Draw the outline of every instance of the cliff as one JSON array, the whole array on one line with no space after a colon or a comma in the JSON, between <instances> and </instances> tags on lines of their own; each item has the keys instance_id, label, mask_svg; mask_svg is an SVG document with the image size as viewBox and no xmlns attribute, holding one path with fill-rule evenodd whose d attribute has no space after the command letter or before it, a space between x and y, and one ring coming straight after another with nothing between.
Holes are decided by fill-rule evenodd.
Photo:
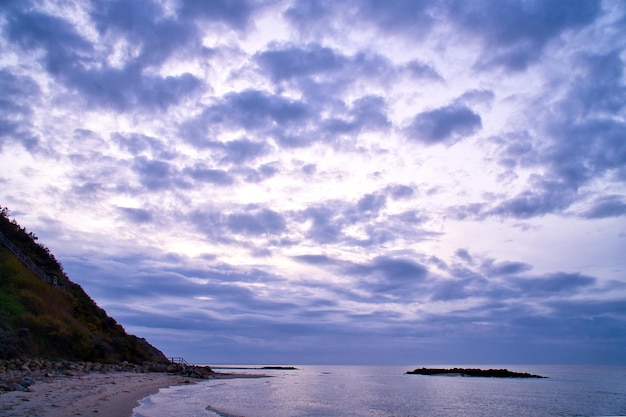
<instances>
[{"instance_id":1,"label":"cliff","mask_svg":"<svg viewBox=\"0 0 626 417\"><path fill-rule=\"evenodd\" d=\"M36 357L55 360L86 361L104 363L115 363L125 361L132 363L155 362L167 362L167 358L160 351L145 340L129 334L85 293L81 286L71 281L49 249L37 243L37 237L10 218L7 208L0 208L0 242L0 268L0 359Z\"/></svg>"}]
</instances>

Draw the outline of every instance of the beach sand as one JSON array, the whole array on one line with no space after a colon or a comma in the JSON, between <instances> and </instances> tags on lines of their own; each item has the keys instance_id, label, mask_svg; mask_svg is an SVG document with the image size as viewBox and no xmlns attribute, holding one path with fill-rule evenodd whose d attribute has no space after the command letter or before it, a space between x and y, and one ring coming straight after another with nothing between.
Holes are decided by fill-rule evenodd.
<instances>
[{"instance_id":1,"label":"beach sand","mask_svg":"<svg viewBox=\"0 0 626 417\"><path fill-rule=\"evenodd\" d=\"M123 417L132 417L132 409L138 405L138 401L150 395L158 392L159 388L188 383L193 383L201 380L177 375L162 373L145 373L116 372L107 374L91 373L80 376L64 376L49 378L44 381L38 381L30 387L31 392L15 391L0 394L0 417L60 417L83 416Z\"/></svg>"}]
</instances>

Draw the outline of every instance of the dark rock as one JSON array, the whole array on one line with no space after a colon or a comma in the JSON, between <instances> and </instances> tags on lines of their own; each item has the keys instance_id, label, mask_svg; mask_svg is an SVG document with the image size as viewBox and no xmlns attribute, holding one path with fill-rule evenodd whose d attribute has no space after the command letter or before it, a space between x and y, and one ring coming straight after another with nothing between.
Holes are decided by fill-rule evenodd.
<instances>
[{"instance_id":1,"label":"dark rock","mask_svg":"<svg viewBox=\"0 0 626 417\"><path fill-rule=\"evenodd\" d=\"M484 370L480 369L464 368L439 369L437 368L421 368L406 372L408 374L431 375L446 375L453 376L476 377L516 378L545 378L547 377L526 373L522 373L510 371L507 369L492 369Z\"/></svg>"}]
</instances>

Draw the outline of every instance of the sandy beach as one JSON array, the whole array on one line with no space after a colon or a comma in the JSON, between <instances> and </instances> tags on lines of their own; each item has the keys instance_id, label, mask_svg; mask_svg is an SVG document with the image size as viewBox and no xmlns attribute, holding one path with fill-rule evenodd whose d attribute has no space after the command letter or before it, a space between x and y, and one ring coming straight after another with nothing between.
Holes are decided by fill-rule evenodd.
<instances>
[{"instance_id":1,"label":"sandy beach","mask_svg":"<svg viewBox=\"0 0 626 417\"><path fill-rule=\"evenodd\" d=\"M132 409L137 406L139 400L157 392L159 388L200 381L197 379L165 373L146 373L116 372L114 373L91 373L80 376L61 376L38 381L30 387L28 392L20 391L7 392L0 395L0 415L4 417L60 417L83 416L128 417L132 416Z\"/></svg>"}]
</instances>

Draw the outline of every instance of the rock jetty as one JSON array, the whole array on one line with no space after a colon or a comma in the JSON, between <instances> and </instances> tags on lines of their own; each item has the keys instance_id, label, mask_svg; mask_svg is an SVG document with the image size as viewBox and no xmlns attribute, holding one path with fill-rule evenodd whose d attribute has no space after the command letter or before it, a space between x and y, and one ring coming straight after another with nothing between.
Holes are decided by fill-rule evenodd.
<instances>
[{"instance_id":1,"label":"rock jetty","mask_svg":"<svg viewBox=\"0 0 626 417\"><path fill-rule=\"evenodd\" d=\"M463 376L466 377L484 377L507 378L547 378L547 377L526 373L514 372L507 369L489 369L485 370L481 369L463 368L440 369L438 368L421 368L411 371L407 371L406 374L431 375Z\"/></svg>"}]
</instances>

